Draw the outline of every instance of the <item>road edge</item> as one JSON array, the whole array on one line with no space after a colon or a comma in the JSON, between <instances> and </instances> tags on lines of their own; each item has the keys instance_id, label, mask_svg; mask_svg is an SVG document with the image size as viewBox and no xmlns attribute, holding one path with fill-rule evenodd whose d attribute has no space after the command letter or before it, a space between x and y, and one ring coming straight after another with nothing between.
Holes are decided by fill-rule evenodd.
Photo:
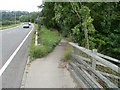
<instances>
[{"instance_id":1,"label":"road edge","mask_svg":"<svg viewBox=\"0 0 120 90\"><path fill-rule=\"evenodd\" d=\"M5 64L4 64L0 70L0 77L9 65L17 53L23 45L27 39L34 29L34 25L33 28L31 30L25 37L22 41L17 48L8 59Z\"/></svg>"},{"instance_id":2,"label":"road edge","mask_svg":"<svg viewBox=\"0 0 120 90\"><path fill-rule=\"evenodd\" d=\"M22 79L21 83L20 88L25 88L25 85L27 77L29 65L30 63L29 64L30 60L30 56L28 56L27 62L24 70Z\"/></svg>"}]
</instances>

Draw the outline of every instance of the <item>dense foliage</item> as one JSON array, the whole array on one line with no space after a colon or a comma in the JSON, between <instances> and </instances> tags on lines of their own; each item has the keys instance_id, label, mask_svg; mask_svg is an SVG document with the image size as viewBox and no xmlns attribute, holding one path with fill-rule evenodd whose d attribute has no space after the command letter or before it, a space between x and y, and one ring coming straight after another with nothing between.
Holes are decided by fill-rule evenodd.
<instances>
[{"instance_id":1,"label":"dense foliage","mask_svg":"<svg viewBox=\"0 0 120 90\"><path fill-rule=\"evenodd\" d=\"M18 21L14 22L16 21L11 21L5 20L7 21L3 21L1 22L2 26L7 26L13 24L17 23L16 24L21 23Z\"/></svg>"},{"instance_id":2,"label":"dense foliage","mask_svg":"<svg viewBox=\"0 0 120 90\"><path fill-rule=\"evenodd\" d=\"M20 16L25 15L29 15L30 13L29 12L21 11L5 11L4 10L0 11L1 13L2 11L2 18L0 18L0 22L2 26L8 26L14 24L20 23L19 18Z\"/></svg>"},{"instance_id":3,"label":"dense foliage","mask_svg":"<svg viewBox=\"0 0 120 90\"><path fill-rule=\"evenodd\" d=\"M31 13L24 11L1 11L2 13L2 18L0 18L0 20L4 21L8 20L6 21L14 21L16 16L16 20L19 20L19 16L24 15L29 15Z\"/></svg>"},{"instance_id":4,"label":"dense foliage","mask_svg":"<svg viewBox=\"0 0 120 90\"><path fill-rule=\"evenodd\" d=\"M40 16L40 12L32 12L28 15L23 15L19 17L19 18L21 22L28 22L37 23L37 20L36 19Z\"/></svg>"},{"instance_id":5,"label":"dense foliage","mask_svg":"<svg viewBox=\"0 0 120 90\"><path fill-rule=\"evenodd\" d=\"M91 2L87 3L83 2L82 3L78 2L62 2L57 3L53 2L48 2L50 3L45 3L45 4L40 6L40 8L42 8L41 16L42 18L41 23L42 23L49 28L55 28L59 30L65 37L69 37L70 38L75 42L84 47L92 49L95 48L99 50L99 52L103 53L110 56L120 59L120 55L119 57L120 51L120 9L120 3L118 2L110 2L112 3L106 2L107 3L103 2L95 3Z\"/></svg>"},{"instance_id":6,"label":"dense foliage","mask_svg":"<svg viewBox=\"0 0 120 90\"><path fill-rule=\"evenodd\" d=\"M17 23L22 22L27 22L38 23L36 19L36 18L40 16L40 12L34 12L20 11L5 11L4 10L0 11L1 13L2 11L2 18L0 18L0 25L3 24L1 25L5 26Z\"/></svg>"}]
</instances>

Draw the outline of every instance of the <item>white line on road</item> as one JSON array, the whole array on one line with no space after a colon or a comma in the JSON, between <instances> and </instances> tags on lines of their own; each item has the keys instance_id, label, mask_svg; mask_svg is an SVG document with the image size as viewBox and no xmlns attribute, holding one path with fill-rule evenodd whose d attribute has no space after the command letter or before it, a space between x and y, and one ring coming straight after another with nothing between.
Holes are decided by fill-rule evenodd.
<instances>
[{"instance_id":1,"label":"white line on road","mask_svg":"<svg viewBox=\"0 0 120 90\"><path fill-rule=\"evenodd\" d=\"M13 59L17 53L24 43L31 33L33 31L34 27L33 25L33 28L31 30L24 39L14 52L7 61L4 65L0 70L0 77L6 69Z\"/></svg>"}]
</instances>

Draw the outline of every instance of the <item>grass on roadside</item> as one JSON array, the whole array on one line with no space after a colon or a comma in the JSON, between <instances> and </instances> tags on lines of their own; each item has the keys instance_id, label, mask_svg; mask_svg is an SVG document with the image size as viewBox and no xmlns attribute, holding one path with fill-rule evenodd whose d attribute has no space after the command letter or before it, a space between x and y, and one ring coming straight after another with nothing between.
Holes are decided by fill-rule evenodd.
<instances>
[{"instance_id":1,"label":"grass on roadside","mask_svg":"<svg viewBox=\"0 0 120 90\"><path fill-rule=\"evenodd\" d=\"M30 47L29 54L31 58L31 62L32 61L37 58L40 58L46 55L51 52L54 48L59 42L61 38L60 37L58 33L55 32L57 31L51 31L44 26L42 26L40 31L39 32L39 40L38 38L40 45L36 46L34 45L35 41L35 31L34 33Z\"/></svg>"},{"instance_id":2,"label":"grass on roadside","mask_svg":"<svg viewBox=\"0 0 120 90\"><path fill-rule=\"evenodd\" d=\"M61 60L61 61L66 62L70 60L73 60L72 56L70 54L72 50L72 47L70 45L66 45L65 50L65 52Z\"/></svg>"},{"instance_id":3,"label":"grass on roadside","mask_svg":"<svg viewBox=\"0 0 120 90\"><path fill-rule=\"evenodd\" d=\"M17 24L14 24L6 26L4 26L0 27L0 31L1 30L14 27L20 25L21 23Z\"/></svg>"}]
</instances>

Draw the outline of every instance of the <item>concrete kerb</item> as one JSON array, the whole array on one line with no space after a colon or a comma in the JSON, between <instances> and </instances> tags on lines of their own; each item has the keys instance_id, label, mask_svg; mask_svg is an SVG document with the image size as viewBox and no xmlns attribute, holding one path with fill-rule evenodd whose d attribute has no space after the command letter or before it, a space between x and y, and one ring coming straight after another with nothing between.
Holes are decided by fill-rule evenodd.
<instances>
[{"instance_id":1,"label":"concrete kerb","mask_svg":"<svg viewBox=\"0 0 120 90\"><path fill-rule=\"evenodd\" d=\"M25 88L26 79L27 79L28 70L30 62L30 57L29 55L27 61L23 75L22 81L20 87L21 88Z\"/></svg>"}]
</instances>

